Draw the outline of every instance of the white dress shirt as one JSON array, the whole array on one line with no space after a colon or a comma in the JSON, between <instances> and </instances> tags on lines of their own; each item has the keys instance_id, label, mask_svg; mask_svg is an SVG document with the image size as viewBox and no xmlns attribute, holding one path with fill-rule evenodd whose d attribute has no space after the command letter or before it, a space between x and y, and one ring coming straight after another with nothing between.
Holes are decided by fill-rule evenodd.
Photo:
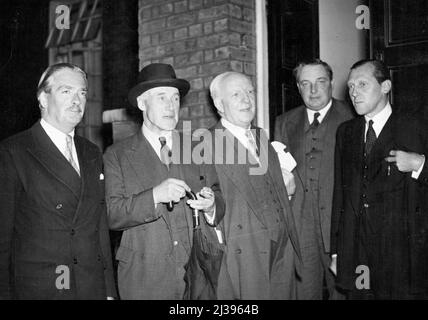
<instances>
[{"instance_id":1,"label":"white dress shirt","mask_svg":"<svg viewBox=\"0 0 428 320\"><path fill-rule=\"evenodd\" d=\"M40 122L41 126L54 144L65 158L68 160L66 156L66 150L67 146L66 139L67 134L64 133L53 126L43 119L41 119ZM80 167L76 149L74 141L74 136L75 132L73 129L69 134L72 138L72 155L75 163L80 171Z\"/></svg>"},{"instance_id":2,"label":"white dress shirt","mask_svg":"<svg viewBox=\"0 0 428 320\"><path fill-rule=\"evenodd\" d=\"M255 154L253 152L247 137L246 133L250 130L250 126L246 129L235 125L229 121L224 118L221 118L221 122L224 127L230 131L235 138L237 138L240 143L255 157L258 162L259 162L259 157ZM250 131L251 134L254 140L255 142L256 140L252 131Z\"/></svg>"},{"instance_id":3,"label":"white dress shirt","mask_svg":"<svg viewBox=\"0 0 428 320\"><path fill-rule=\"evenodd\" d=\"M323 108L317 111L306 108L308 119L311 125L314 120L314 116L317 112L320 114L317 119L321 125L321 123L330 109L332 105L332 100L331 98L327 105Z\"/></svg>"}]
</instances>

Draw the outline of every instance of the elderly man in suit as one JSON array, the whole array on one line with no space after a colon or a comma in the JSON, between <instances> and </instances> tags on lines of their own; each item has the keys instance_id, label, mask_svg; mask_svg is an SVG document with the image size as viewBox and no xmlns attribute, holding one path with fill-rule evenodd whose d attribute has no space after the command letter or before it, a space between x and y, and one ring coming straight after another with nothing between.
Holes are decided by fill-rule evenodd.
<instances>
[{"instance_id":1,"label":"elderly man in suit","mask_svg":"<svg viewBox=\"0 0 428 320\"><path fill-rule=\"evenodd\" d=\"M295 158L297 163L295 174L296 186L297 191L293 203L293 209L300 231L300 240L303 263L302 277L298 283L298 299L323 299L323 282L325 282L331 299L334 292L334 279L328 268L330 264L330 233L334 172L334 151L336 131L341 123L353 117L352 109L343 102L332 98L333 74L331 67L326 63L318 59L299 63L294 70L295 79L304 104L276 118L275 133L274 139L284 143Z\"/></svg>"},{"instance_id":2,"label":"elderly man in suit","mask_svg":"<svg viewBox=\"0 0 428 320\"><path fill-rule=\"evenodd\" d=\"M187 200L191 207L202 210L206 219L211 225L215 225L223 217L224 211L221 204L214 166L197 166L192 163L186 164L180 158L180 154L185 158L191 150L184 149L182 137L175 130L178 120L180 104L180 97L184 97L191 85L184 79L177 79L173 67L167 64L155 63L145 67L140 71L138 84L130 90L128 98L131 104L143 112L144 121L141 129L134 135L116 143L107 150L104 157L106 178L106 197L110 229L124 231L116 256L118 262L118 277L119 293L122 299L182 299L185 291L185 266L189 259L192 243L193 229L191 208L186 205L186 192L201 190L197 200Z\"/></svg>"},{"instance_id":3,"label":"elderly man in suit","mask_svg":"<svg viewBox=\"0 0 428 320\"><path fill-rule=\"evenodd\" d=\"M348 82L349 94L356 111L360 116L341 125L337 133L335 169L335 184L332 223L332 253L337 255L333 262L337 264L337 285L347 291L349 299L403 299L428 298L428 279L426 270L428 259L428 203L426 199L428 192L428 170L424 155L428 153L428 126L421 119L411 115L397 113L389 102L391 83L389 71L383 62L375 60L362 60L351 66Z\"/></svg>"},{"instance_id":4,"label":"elderly man in suit","mask_svg":"<svg viewBox=\"0 0 428 320\"><path fill-rule=\"evenodd\" d=\"M226 205L226 212L223 220L222 227L226 247L219 277L217 294L220 299L291 299L295 297L295 273L300 271L300 253L297 232L277 154L270 144L264 131L251 125L256 109L254 88L250 79L241 73L233 72L225 72L215 77L210 86L210 92L221 119L212 131L214 136L213 158Z\"/></svg>"},{"instance_id":5,"label":"elderly man in suit","mask_svg":"<svg viewBox=\"0 0 428 320\"><path fill-rule=\"evenodd\" d=\"M5 140L0 145L0 298L7 299L104 299L116 296L104 199L104 188L102 172L102 157L98 147L83 138L75 135L74 129L81 120L85 110L87 87L87 78L85 72L72 64L60 63L49 67L43 74L38 85L37 95L41 112L41 119L31 128Z\"/></svg>"}]
</instances>

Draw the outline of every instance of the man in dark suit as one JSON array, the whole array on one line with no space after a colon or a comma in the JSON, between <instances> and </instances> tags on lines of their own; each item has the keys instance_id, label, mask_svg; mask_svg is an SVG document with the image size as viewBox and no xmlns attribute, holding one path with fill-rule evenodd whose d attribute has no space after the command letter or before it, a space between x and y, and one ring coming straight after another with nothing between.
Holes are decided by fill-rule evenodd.
<instances>
[{"instance_id":1,"label":"man in dark suit","mask_svg":"<svg viewBox=\"0 0 428 320\"><path fill-rule=\"evenodd\" d=\"M275 140L284 143L297 162L297 168L294 172L296 183L296 191L293 201L293 211L298 222L303 265L302 276L298 283L298 299L323 299L323 282L325 281L330 297L334 295L334 277L328 269L330 265L330 241L331 207L333 191L334 169L334 151L336 131L341 123L352 118L353 113L350 107L344 102L332 98L333 74L331 67L326 63L318 59L311 61L299 63L294 70L298 89L305 104L289 111L276 119L275 130Z\"/></svg>"},{"instance_id":2,"label":"man in dark suit","mask_svg":"<svg viewBox=\"0 0 428 320\"><path fill-rule=\"evenodd\" d=\"M87 80L85 72L71 64L61 63L49 67L43 74L40 80L37 93L42 119L31 128L3 141L0 146L0 298L7 299L104 299L116 296L104 199L104 190L102 170L102 156L97 147L85 139L74 134L75 127L82 119L85 109L87 89Z\"/></svg>"},{"instance_id":3,"label":"man in dark suit","mask_svg":"<svg viewBox=\"0 0 428 320\"><path fill-rule=\"evenodd\" d=\"M332 253L337 255L332 267L337 269L337 285L347 292L349 299L411 299L428 297L428 279L426 270L428 261L428 212L426 196L428 192L428 170L425 159L428 149L428 126L421 120L411 115L396 113L389 102L391 83L389 71L381 61L373 60L364 60L352 65L348 81L349 94L356 111L360 116L341 125L338 129L335 158L335 184L332 223Z\"/></svg>"},{"instance_id":4,"label":"man in dark suit","mask_svg":"<svg viewBox=\"0 0 428 320\"><path fill-rule=\"evenodd\" d=\"M270 144L264 131L251 125L256 109L254 88L248 76L235 72L227 72L216 76L210 86L210 92L221 119L212 131L214 136L214 150L211 158L215 160L215 165L226 206L226 211L222 224L222 228L226 246L219 278L217 295L221 299L295 299L295 273L300 271L300 253L297 232L277 154Z\"/></svg>"},{"instance_id":5,"label":"man in dark suit","mask_svg":"<svg viewBox=\"0 0 428 320\"><path fill-rule=\"evenodd\" d=\"M129 91L129 102L143 112L144 120L142 127L137 134L116 143L107 149L104 157L106 178L106 197L110 229L124 231L116 256L118 262L118 277L119 293L122 299L182 299L185 291L185 266L189 259L192 243L193 230L192 211L186 204L185 192L202 190L197 195L198 200L187 200L191 207L199 209L204 212L205 219L213 226L221 219L224 213L216 181L215 169L211 166L197 166L191 163L187 164L182 160L190 155L191 150L184 147L182 137L175 130L178 120L180 104L180 97L184 97L190 86L186 80L177 78L171 65L156 63L145 67L140 71L138 84Z\"/></svg>"}]
</instances>

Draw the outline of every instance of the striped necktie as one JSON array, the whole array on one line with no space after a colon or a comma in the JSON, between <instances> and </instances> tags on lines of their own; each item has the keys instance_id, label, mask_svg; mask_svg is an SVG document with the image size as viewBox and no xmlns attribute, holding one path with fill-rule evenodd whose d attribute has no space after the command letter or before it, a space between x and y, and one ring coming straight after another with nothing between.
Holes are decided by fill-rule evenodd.
<instances>
[{"instance_id":1,"label":"striped necktie","mask_svg":"<svg viewBox=\"0 0 428 320\"><path fill-rule=\"evenodd\" d=\"M72 139L73 139L70 135L66 135L66 145L65 154L66 158L68 161L78 174L80 177L80 172L79 167L78 167L76 162L73 157L72 146Z\"/></svg>"}]
</instances>

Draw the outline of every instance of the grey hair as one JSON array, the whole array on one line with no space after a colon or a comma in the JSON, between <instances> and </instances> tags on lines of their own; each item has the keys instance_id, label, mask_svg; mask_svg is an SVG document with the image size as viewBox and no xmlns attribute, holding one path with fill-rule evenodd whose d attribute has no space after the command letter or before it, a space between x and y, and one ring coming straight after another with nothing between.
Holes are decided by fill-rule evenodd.
<instances>
[{"instance_id":1,"label":"grey hair","mask_svg":"<svg viewBox=\"0 0 428 320\"><path fill-rule=\"evenodd\" d=\"M210 85L210 93L213 100L214 102L215 100L215 99L219 97L220 93L219 91L219 87L223 80L228 77L233 75L246 77L246 75L238 72L232 71L227 71L216 76L212 81Z\"/></svg>"}]
</instances>

